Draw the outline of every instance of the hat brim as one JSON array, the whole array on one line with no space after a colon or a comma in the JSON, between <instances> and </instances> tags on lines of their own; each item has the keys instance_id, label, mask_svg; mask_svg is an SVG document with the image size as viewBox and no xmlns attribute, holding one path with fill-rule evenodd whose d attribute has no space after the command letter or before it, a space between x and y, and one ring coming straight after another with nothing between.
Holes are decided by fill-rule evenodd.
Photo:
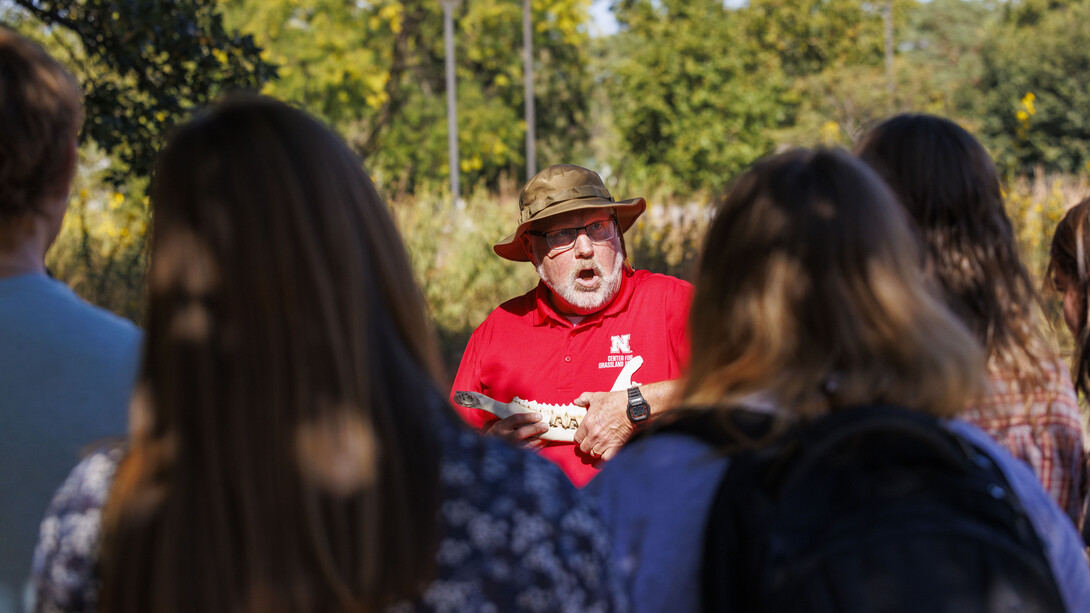
<instances>
[{"instance_id":1,"label":"hat brim","mask_svg":"<svg viewBox=\"0 0 1090 613\"><path fill-rule=\"evenodd\" d=\"M627 231L644 211L646 207L646 202L643 196L621 201L613 201L600 198L586 198L572 200L549 208L533 219L519 225L515 232L500 241L493 246L495 253L505 259L518 262L530 261L520 237L534 222L554 216L574 211L598 208L615 208L620 229L622 234Z\"/></svg>"}]
</instances>

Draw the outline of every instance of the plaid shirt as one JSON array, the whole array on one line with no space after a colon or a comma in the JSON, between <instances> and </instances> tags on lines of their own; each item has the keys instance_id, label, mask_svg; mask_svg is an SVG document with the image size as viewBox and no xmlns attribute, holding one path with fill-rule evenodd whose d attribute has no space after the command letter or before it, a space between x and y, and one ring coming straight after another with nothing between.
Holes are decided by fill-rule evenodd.
<instances>
[{"instance_id":1,"label":"plaid shirt","mask_svg":"<svg viewBox=\"0 0 1090 613\"><path fill-rule=\"evenodd\" d=\"M1008 373L992 373L985 393L979 401L966 409L959 417L978 426L1009 451L1013 456L1026 462L1038 477L1044 488L1072 520L1077 528L1081 528L1088 486L1087 456L1083 440L1083 423L1076 394L1066 367L1061 364L1042 365L1048 372L1046 385L1025 392L1021 391L1013 376Z\"/></svg>"}]
</instances>

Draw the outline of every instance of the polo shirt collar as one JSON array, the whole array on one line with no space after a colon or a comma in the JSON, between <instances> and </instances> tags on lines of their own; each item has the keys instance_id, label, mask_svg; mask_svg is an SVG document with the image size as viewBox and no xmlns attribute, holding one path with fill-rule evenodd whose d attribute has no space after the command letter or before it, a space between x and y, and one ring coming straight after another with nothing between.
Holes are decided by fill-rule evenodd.
<instances>
[{"instance_id":1,"label":"polo shirt collar","mask_svg":"<svg viewBox=\"0 0 1090 613\"><path fill-rule=\"evenodd\" d=\"M622 312L626 309L631 298L635 284L631 279L635 271L626 265L622 272L621 283L617 295L604 309L586 316L579 324L580 326L597 322ZM545 285L543 281L539 280L535 293L536 313L534 319L534 325L544 325L551 320L567 327L574 327L568 318L556 311L549 300L551 290Z\"/></svg>"}]
</instances>

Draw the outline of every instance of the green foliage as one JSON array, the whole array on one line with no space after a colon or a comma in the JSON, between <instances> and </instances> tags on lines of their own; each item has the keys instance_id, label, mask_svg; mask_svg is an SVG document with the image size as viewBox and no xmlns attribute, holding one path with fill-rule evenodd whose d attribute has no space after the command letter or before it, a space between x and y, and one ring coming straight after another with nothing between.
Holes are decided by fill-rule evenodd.
<instances>
[{"instance_id":1,"label":"green foliage","mask_svg":"<svg viewBox=\"0 0 1090 613\"><path fill-rule=\"evenodd\" d=\"M77 2L53 0L13 0L39 22L33 26L46 28L56 45L70 51L62 60L74 68L84 88L87 119L83 133L120 162L135 176L149 176L158 147L172 126L226 90L253 89L275 75L273 67L258 57L260 52L250 37L240 37L224 29L214 0L175 0L167 3L150 0L82 0ZM129 180L122 171L105 177L119 186Z\"/></svg>"},{"instance_id":2,"label":"green foliage","mask_svg":"<svg viewBox=\"0 0 1090 613\"><path fill-rule=\"evenodd\" d=\"M686 203L674 203L662 204L650 202L646 211L626 235L626 246L633 266L690 280L693 267L702 246L703 238L713 210L711 204L698 201L691 201Z\"/></svg>"},{"instance_id":3,"label":"green foliage","mask_svg":"<svg viewBox=\"0 0 1090 613\"><path fill-rule=\"evenodd\" d=\"M252 34L281 68L279 80L266 86L267 93L298 102L336 126L362 156L376 180L394 194L429 191L448 179L445 56L441 3L431 0L344 2L328 0L221 0L229 22ZM460 166L464 185L483 184L495 189L504 176L524 176L525 141L521 3L508 0L479 0L461 3L455 12L457 88ZM533 2L536 127L542 159L568 159L586 138L589 77L587 73L586 2L579 0L540 0Z\"/></svg>"},{"instance_id":4,"label":"green foliage","mask_svg":"<svg viewBox=\"0 0 1090 613\"><path fill-rule=\"evenodd\" d=\"M896 107L897 80L895 75L892 92L884 61L884 8L890 8L894 23L904 23L916 3L912 0L861 2L854 0L754 0L741 12L751 46L772 51L776 62L790 79L790 88L780 101L791 110L791 116L775 137L778 143L808 146L817 144L850 146L876 121ZM916 87L903 88L914 92Z\"/></svg>"},{"instance_id":5,"label":"green foliage","mask_svg":"<svg viewBox=\"0 0 1090 613\"><path fill-rule=\"evenodd\" d=\"M739 12L745 21L743 44L760 49L771 49L777 54L782 70L789 76L795 77L818 74L831 66L851 64L880 64L883 51L883 34L879 2L861 2L857 0L750 0L748 7Z\"/></svg>"},{"instance_id":6,"label":"green foliage","mask_svg":"<svg viewBox=\"0 0 1090 613\"><path fill-rule=\"evenodd\" d=\"M977 0L933 0L914 7L905 17L905 26L898 32L898 77L897 96L900 107L946 116L959 116L967 126L976 125L970 108L980 93L977 88L982 70L981 48L999 21L998 11L987 3Z\"/></svg>"},{"instance_id":7,"label":"green foliage","mask_svg":"<svg viewBox=\"0 0 1090 613\"><path fill-rule=\"evenodd\" d=\"M769 130L787 118L779 100L786 86L769 57L739 52L745 34L735 12L725 8L720 0L627 0L617 8L617 18L626 28L616 36L610 73L606 81L622 149L615 163L620 173L645 184L668 184L680 193L691 190L719 190L740 170L775 147Z\"/></svg>"},{"instance_id":8,"label":"green foliage","mask_svg":"<svg viewBox=\"0 0 1090 613\"><path fill-rule=\"evenodd\" d=\"M149 214L147 199L144 195L147 180L136 178L125 185L114 187L104 179L109 169L109 161L94 145L86 145L80 149L79 171L75 178L66 216L60 234L47 255L46 264L52 274L64 281L85 299L138 322L142 321L145 303L144 278L146 269Z\"/></svg>"},{"instance_id":9,"label":"green foliage","mask_svg":"<svg viewBox=\"0 0 1090 613\"><path fill-rule=\"evenodd\" d=\"M983 50L983 68L979 88L981 92L977 110L981 123L981 133L1006 171L1025 175L1039 165L1050 171L1075 172L1083 170L1090 161L1090 118L1083 110L1090 107L1090 56L1085 52L1090 46L1090 1L1080 0L1069 2L1032 2L1011 10L1007 20L996 27Z\"/></svg>"},{"instance_id":10,"label":"green foliage","mask_svg":"<svg viewBox=\"0 0 1090 613\"><path fill-rule=\"evenodd\" d=\"M390 207L404 239L419 283L422 287L440 338L445 361L452 375L461 357L461 353L473 329L482 322L489 312L503 302L533 288L538 279L532 265L504 260L493 252L492 245L514 230L517 225L517 195L506 190L498 198L483 191L474 192L466 200L463 208L451 208L444 197L422 196L391 200Z\"/></svg>"},{"instance_id":11,"label":"green foliage","mask_svg":"<svg viewBox=\"0 0 1090 613\"><path fill-rule=\"evenodd\" d=\"M851 144L874 122L895 111L927 112L952 117L981 137L1010 177L1008 207L1030 266L1038 273L1052 228L1061 210L1078 199L1090 157L1090 74L1090 0L751 0L731 9L720 0L615 0L620 33L595 40L587 36L587 0L533 0L532 9L539 166L571 161L599 169L617 198L645 195L650 208L625 239L634 265L685 277L698 251L712 198L752 161L785 145ZM0 0L0 18L39 40L74 69L88 91L88 142L81 150L84 162L65 227L49 258L50 268L92 301L140 318L148 211L142 194L152 154L171 125L224 89L255 87L317 113L350 142L389 197L453 368L470 331L500 302L528 290L537 281L532 267L500 260L490 246L513 228L519 180L525 176L521 3L513 0L463 0L455 10L460 173L469 196L463 208L449 209L445 85L442 7L436 0L184 0L169 3L146 0ZM895 44L891 93L884 58L883 9L892 7Z\"/></svg>"}]
</instances>

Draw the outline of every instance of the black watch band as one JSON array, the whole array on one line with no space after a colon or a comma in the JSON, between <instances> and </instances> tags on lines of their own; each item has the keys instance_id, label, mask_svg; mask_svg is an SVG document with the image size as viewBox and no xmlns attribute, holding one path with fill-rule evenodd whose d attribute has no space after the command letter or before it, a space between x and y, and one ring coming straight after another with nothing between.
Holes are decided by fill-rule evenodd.
<instances>
[{"instance_id":1,"label":"black watch band","mask_svg":"<svg viewBox=\"0 0 1090 613\"><path fill-rule=\"evenodd\" d=\"M640 424L647 421L650 415L650 407L637 386L628 387L628 402L627 413L628 417L633 424Z\"/></svg>"}]
</instances>

